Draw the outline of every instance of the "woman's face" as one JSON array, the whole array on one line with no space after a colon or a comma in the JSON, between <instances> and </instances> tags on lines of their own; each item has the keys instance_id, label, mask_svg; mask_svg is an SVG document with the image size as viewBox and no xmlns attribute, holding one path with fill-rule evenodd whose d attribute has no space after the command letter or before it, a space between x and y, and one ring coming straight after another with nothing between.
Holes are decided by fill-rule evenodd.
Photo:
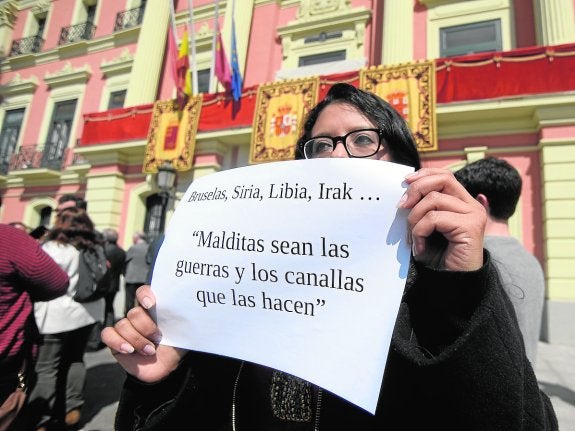
<instances>
[{"instance_id":1,"label":"woman's face","mask_svg":"<svg viewBox=\"0 0 575 431\"><path fill-rule=\"evenodd\" d=\"M343 136L355 130L362 129L378 128L377 125L370 120L357 109L351 105L341 102L333 102L324 108L319 115L311 131L311 138L319 136ZM369 158L379 160L391 161L391 159L387 145L383 139L380 148L378 152ZM349 156L341 141L335 147L330 157L348 158Z\"/></svg>"}]
</instances>

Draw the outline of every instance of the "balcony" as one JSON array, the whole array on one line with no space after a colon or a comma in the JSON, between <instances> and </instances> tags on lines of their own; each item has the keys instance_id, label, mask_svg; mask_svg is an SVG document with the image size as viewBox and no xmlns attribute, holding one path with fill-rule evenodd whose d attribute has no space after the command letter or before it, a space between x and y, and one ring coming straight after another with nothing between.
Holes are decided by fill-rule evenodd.
<instances>
[{"instance_id":1,"label":"balcony","mask_svg":"<svg viewBox=\"0 0 575 431\"><path fill-rule=\"evenodd\" d=\"M9 171L22 171L36 169L45 169L55 171L62 171L69 151L69 148L63 148L53 145L39 145L29 145L20 147L16 153L12 155L9 167Z\"/></svg>"},{"instance_id":2,"label":"balcony","mask_svg":"<svg viewBox=\"0 0 575 431\"><path fill-rule=\"evenodd\" d=\"M39 52L42 48L44 41L40 36L36 35L30 37L19 39L12 42L11 50L9 55L12 56L27 54L35 53Z\"/></svg>"},{"instance_id":3,"label":"balcony","mask_svg":"<svg viewBox=\"0 0 575 431\"><path fill-rule=\"evenodd\" d=\"M123 11L117 14L114 28L114 32L126 29L140 25L143 19L145 8L145 6L141 6L139 7Z\"/></svg>"},{"instance_id":4,"label":"balcony","mask_svg":"<svg viewBox=\"0 0 575 431\"><path fill-rule=\"evenodd\" d=\"M63 45L69 43L77 42L81 40L91 40L94 35L96 27L93 23L89 22L79 24L62 28L59 40L57 45Z\"/></svg>"}]
</instances>

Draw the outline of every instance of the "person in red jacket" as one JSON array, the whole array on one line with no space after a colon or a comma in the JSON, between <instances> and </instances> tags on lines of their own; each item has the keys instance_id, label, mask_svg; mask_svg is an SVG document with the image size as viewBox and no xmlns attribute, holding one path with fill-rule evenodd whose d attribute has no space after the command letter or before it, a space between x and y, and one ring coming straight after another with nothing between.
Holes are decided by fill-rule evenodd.
<instances>
[{"instance_id":1,"label":"person in red jacket","mask_svg":"<svg viewBox=\"0 0 575 431\"><path fill-rule=\"evenodd\" d=\"M29 378L33 372L36 348L34 343L39 336L33 313L33 303L39 301L49 301L66 293L69 282L68 276L48 254L42 250L41 245L24 231L5 224L0 224L0 406L17 386L19 373L26 359L26 372ZM13 424L11 430L15 430L17 425Z\"/></svg>"}]
</instances>

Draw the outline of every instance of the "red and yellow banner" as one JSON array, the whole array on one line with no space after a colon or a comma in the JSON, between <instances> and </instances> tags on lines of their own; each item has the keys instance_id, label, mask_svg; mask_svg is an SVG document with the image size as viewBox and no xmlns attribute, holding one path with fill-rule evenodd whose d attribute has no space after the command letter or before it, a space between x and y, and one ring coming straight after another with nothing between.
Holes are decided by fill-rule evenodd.
<instances>
[{"instance_id":1,"label":"red and yellow banner","mask_svg":"<svg viewBox=\"0 0 575 431\"><path fill-rule=\"evenodd\" d=\"M319 77L309 79L293 80L259 86L255 110L249 160L250 164L294 159L297 140L306 115L316 105L319 85Z\"/></svg>"},{"instance_id":2,"label":"red and yellow banner","mask_svg":"<svg viewBox=\"0 0 575 431\"><path fill-rule=\"evenodd\" d=\"M419 151L428 151L437 150L437 133L435 113L436 103L435 73L434 62L418 62L386 67L382 66L366 69L360 71L360 88L378 95L384 99L394 107L407 122L412 132Z\"/></svg>"},{"instance_id":3,"label":"red and yellow banner","mask_svg":"<svg viewBox=\"0 0 575 431\"><path fill-rule=\"evenodd\" d=\"M177 171L185 171L191 169L195 147L196 136L202 104L202 95L190 97L182 112L178 110L178 100L156 101L154 104L144 159L143 173L156 173L158 167L167 162L173 166Z\"/></svg>"}]
</instances>

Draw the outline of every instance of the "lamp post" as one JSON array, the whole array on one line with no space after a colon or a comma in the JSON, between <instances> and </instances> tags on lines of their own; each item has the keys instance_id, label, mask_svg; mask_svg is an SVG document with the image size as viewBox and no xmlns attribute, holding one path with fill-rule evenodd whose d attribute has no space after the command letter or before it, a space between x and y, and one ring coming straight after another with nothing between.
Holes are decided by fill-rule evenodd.
<instances>
[{"instance_id":1,"label":"lamp post","mask_svg":"<svg viewBox=\"0 0 575 431\"><path fill-rule=\"evenodd\" d=\"M161 200L162 211L160 223L160 233L164 232L167 207L171 193L175 183L177 172L170 162L164 162L158 169L157 178L156 176L157 185L160 191L159 193Z\"/></svg>"}]
</instances>

